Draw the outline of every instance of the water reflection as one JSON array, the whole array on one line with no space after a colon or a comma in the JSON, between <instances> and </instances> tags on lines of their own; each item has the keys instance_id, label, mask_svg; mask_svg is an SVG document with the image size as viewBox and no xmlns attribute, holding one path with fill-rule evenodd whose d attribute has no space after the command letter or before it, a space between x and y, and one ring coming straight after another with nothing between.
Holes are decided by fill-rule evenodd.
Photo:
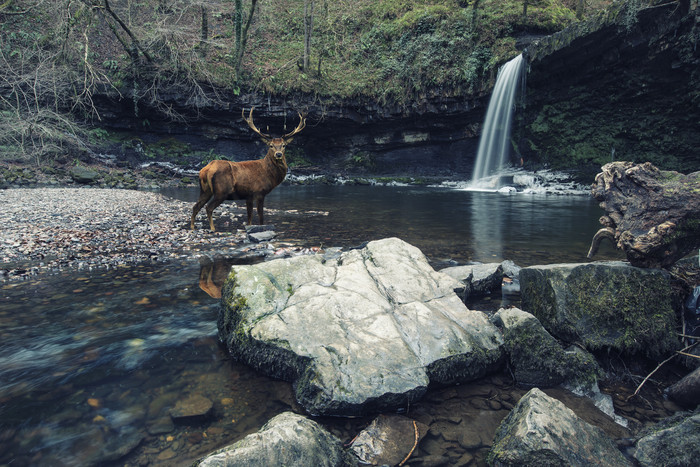
<instances>
[{"instance_id":1,"label":"water reflection","mask_svg":"<svg viewBox=\"0 0 700 467\"><path fill-rule=\"evenodd\" d=\"M200 269L199 280L199 288L213 298L220 299L222 295L221 290L226 279L233 264L233 262L224 260L220 260L211 263L203 264Z\"/></svg>"},{"instance_id":2,"label":"water reflection","mask_svg":"<svg viewBox=\"0 0 700 467\"><path fill-rule=\"evenodd\" d=\"M503 204L499 197L492 194L475 192L471 198L470 220L469 224L471 228L470 234L473 250L477 252L482 261L487 261L487 258L493 258L493 261L501 261L504 257L503 232L505 221L506 211L500 208L499 204Z\"/></svg>"}]
</instances>

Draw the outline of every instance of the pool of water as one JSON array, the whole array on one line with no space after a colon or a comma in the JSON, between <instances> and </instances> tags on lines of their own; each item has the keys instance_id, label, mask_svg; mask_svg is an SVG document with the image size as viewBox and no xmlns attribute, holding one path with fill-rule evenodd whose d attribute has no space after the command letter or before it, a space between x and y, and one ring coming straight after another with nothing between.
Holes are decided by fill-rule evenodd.
<instances>
[{"instance_id":1,"label":"pool of water","mask_svg":"<svg viewBox=\"0 0 700 467\"><path fill-rule=\"evenodd\" d=\"M302 410L294 403L290 384L264 377L231 360L216 341L218 301L199 287L201 268L193 262L149 265L89 272L63 272L0 285L0 465L188 465L194 459L256 430L271 417L285 410ZM281 186L266 198L267 223L275 224L279 242L311 247L348 246L395 235L421 248L435 265L509 259L522 266L543 263L583 261L602 210L589 197L516 195L510 196L432 188L351 186ZM480 465L489 440L456 439L455 430L481 432L493 429L523 392L498 375L495 380L450 389L438 388L409 412L435 428L414 456L444 456L449 462L470 457ZM194 424L174 424L168 412L180 400L193 395L204 396L213 402L213 415ZM320 420L342 438L349 439L368 422L362 419ZM190 189L165 194L194 202L198 191ZM603 250L600 258L620 258L613 250ZM497 308L500 302L497 298L485 307ZM596 412L586 408L587 417ZM229 228L239 227L234 219Z\"/></svg>"},{"instance_id":2,"label":"pool of water","mask_svg":"<svg viewBox=\"0 0 700 467\"><path fill-rule=\"evenodd\" d=\"M424 187L348 186L311 185L307 186L281 186L266 197L266 223L275 225L281 240L289 240L309 246L355 246L366 241L396 236L418 247L434 262L447 260L493 262L509 259L522 266L560 262L585 262L591 239L600 226L597 219L605 213L590 196L574 196L519 194L511 195ZM198 198L198 188L166 192L174 197L193 202ZM598 259L623 258L607 244L603 244ZM243 218L239 218L230 228L242 227ZM245 211L243 202L239 202L241 215ZM206 218L202 211L200 221Z\"/></svg>"}]
</instances>

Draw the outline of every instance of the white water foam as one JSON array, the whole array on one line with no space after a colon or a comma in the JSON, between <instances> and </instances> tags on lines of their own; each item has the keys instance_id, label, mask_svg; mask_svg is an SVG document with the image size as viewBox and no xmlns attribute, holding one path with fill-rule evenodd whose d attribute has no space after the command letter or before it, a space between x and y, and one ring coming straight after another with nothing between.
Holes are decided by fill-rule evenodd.
<instances>
[{"instance_id":1,"label":"white water foam","mask_svg":"<svg viewBox=\"0 0 700 467\"><path fill-rule=\"evenodd\" d=\"M547 170L533 172L518 168L506 168L496 175L483 179L476 185L471 181L447 181L437 186L452 189L467 191L499 193L503 194L560 195L590 195L590 187L579 184L572 180L569 174Z\"/></svg>"}]
</instances>

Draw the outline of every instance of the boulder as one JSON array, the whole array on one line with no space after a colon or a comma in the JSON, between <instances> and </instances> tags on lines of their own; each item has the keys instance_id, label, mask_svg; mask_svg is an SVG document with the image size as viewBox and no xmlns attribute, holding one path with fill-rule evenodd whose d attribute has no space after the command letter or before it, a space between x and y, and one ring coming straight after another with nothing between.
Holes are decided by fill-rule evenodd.
<instances>
[{"instance_id":1,"label":"boulder","mask_svg":"<svg viewBox=\"0 0 700 467\"><path fill-rule=\"evenodd\" d=\"M668 396L682 406L687 408L692 409L700 405L700 367L687 375L678 382L674 384L667 389Z\"/></svg>"},{"instance_id":2,"label":"boulder","mask_svg":"<svg viewBox=\"0 0 700 467\"><path fill-rule=\"evenodd\" d=\"M335 415L352 415L404 407L422 396L430 383L450 384L476 379L499 368L502 362L502 336L484 313L467 309L454 291L459 284L448 276L433 270L420 250L396 238L369 242L364 248L327 256L317 255L288 258L247 266L234 266L224 286L218 326L220 338L234 357L271 376L293 381L297 400L312 414Z\"/></svg>"},{"instance_id":3,"label":"boulder","mask_svg":"<svg viewBox=\"0 0 700 467\"><path fill-rule=\"evenodd\" d=\"M363 464L376 465L398 465L412 453L417 445L428 431L429 427L424 424L400 415L388 415L382 414L377 418L353 440L350 448Z\"/></svg>"},{"instance_id":4,"label":"boulder","mask_svg":"<svg viewBox=\"0 0 700 467\"><path fill-rule=\"evenodd\" d=\"M82 166L74 166L70 171L70 176L72 180L76 183L83 184L96 184L100 176L98 172L88 167Z\"/></svg>"},{"instance_id":5,"label":"boulder","mask_svg":"<svg viewBox=\"0 0 700 467\"><path fill-rule=\"evenodd\" d=\"M618 449L613 441L599 428L585 422L562 403L548 396L536 387L524 395L498 428L487 461L490 465L501 466L630 466L631 464Z\"/></svg>"},{"instance_id":6,"label":"boulder","mask_svg":"<svg viewBox=\"0 0 700 467\"><path fill-rule=\"evenodd\" d=\"M641 466L648 467L664 466L669 467L682 467L696 465L700 456L700 410L693 413L680 413L666 419L641 433L637 440L633 456Z\"/></svg>"},{"instance_id":7,"label":"boulder","mask_svg":"<svg viewBox=\"0 0 700 467\"><path fill-rule=\"evenodd\" d=\"M700 247L700 171L686 175L671 171L661 171L650 163L614 162L605 165L596 177L591 193L607 213L599 220L604 227L594 237L588 256L592 257L596 252L602 238L609 238L619 249L623 250L632 265L641 267L666 268Z\"/></svg>"},{"instance_id":8,"label":"boulder","mask_svg":"<svg viewBox=\"0 0 700 467\"><path fill-rule=\"evenodd\" d=\"M589 387L596 386L599 368L592 355L576 347L566 350L550 335L533 315L516 308L500 309L494 316L492 320L502 331L504 335L505 349L509 357L517 383L525 386L550 387L564 383L576 387Z\"/></svg>"},{"instance_id":9,"label":"boulder","mask_svg":"<svg viewBox=\"0 0 700 467\"><path fill-rule=\"evenodd\" d=\"M680 345L675 332L675 317L668 274L661 270L637 268L623 262L597 262L585 264L557 264L522 268L520 275L522 308L536 316L546 329L557 338L570 342L582 342L588 350L612 348L627 354L643 353L653 358L666 356Z\"/></svg>"},{"instance_id":10,"label":"boulder","mask_svg":"<svg viewBox=\"0 0 700 467\"><path fill-rule=\"evenodd\" d=\"M203 467L240 467L258 466L263 467L288 465L329 467L334 466L355 466L358 462L352 455L344 450L339 440L315 422L293 412L285 412L271 419L258 431L231 445L212 453L194 464Z\"/></svg>"}]
</instances>

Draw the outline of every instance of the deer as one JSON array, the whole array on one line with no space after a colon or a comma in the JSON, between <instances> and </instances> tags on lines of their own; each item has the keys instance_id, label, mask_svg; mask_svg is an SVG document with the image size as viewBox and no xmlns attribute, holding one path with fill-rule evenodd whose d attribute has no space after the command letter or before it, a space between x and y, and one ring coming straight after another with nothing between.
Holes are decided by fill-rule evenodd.
<instances>
[{"instance_id":1,"label":"deer","mask_svg":"<svg viewBox=\"0 0 700 467\"><path fill-rule=\"evenodd\" d=\"M285 179L288 168L285 156L285 149L293 140L295 136L305 128L306 118L299 113L300 122L293 131L280 137L273 137L260 131L253 122L253 106L250 110L249 116L245 117L245 109L242 109L242 117L254 133L258 135L268 148L266 155L261 159L249 161L234 162L223 160L213 160L199 171L200 193L199 198L193 208L191 219L191 229L195 231L195 218L205 204L211 231L215 231L212 215L214 210L225 200L231 200L242 199L246 200L248 226L252 225L254 204L257 205L258 220L260 225L264 225L264 198L269 193Z\"/></svg>"}]
</instances>

